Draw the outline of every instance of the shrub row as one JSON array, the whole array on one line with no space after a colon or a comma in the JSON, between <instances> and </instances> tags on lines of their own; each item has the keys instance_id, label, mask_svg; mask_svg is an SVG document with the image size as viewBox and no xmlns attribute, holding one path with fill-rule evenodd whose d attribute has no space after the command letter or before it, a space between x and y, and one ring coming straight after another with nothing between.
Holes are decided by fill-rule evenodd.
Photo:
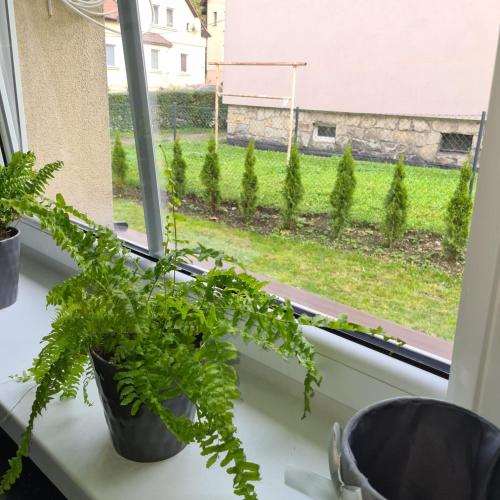
<instances>
[{"instance_id":1,"label":"shrub row","mask_svg":"<svg viewBox=\"0 0 500 500\"><path fill-rule=\"evenodd\" d=\"M150 100L152 111L153 126L161 129L172 128L175 122L178 128L212 128L214 119L214 92L205 90L180 90L178 91L160 91L150 93ZM124 93L114 93L108 95L110 124L111 130L127 131L133 128L128 95ZM220 103L219 116L220 128L225 129L227 122L227 105Z\"/></svg>"}]
</instances>

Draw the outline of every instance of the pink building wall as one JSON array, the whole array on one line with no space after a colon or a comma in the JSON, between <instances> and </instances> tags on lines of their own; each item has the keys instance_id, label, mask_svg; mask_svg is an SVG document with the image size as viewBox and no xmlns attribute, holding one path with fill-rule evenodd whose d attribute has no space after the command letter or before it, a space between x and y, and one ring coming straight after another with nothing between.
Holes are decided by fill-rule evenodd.
<instances>
[{"instance_id":1,"label":"pink building wall","mask_svg":"<svg viewBox=\"0 0 500 500\"><path fill-rule=\"evenodd\" d=\"M379 114L456 115L478 116L487 107L500 22L500 0L226 0L225 61L276 60L294 60L307 62L307 67L298 70L296 105L303 109ZM228 67L224 76L224 92L290 95L290 71L282 68L238 68ZM287 106L283 102L226 98L227 103L269 106Z\"/></svg>"}]
</instances>

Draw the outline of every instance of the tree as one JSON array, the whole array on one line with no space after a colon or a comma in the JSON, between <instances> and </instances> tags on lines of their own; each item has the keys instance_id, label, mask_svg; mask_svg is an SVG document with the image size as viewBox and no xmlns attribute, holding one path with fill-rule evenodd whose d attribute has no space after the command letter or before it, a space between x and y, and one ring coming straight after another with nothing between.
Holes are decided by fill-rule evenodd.
<instances>
[{"instance_id":1,"label":"tree","mask_svg":"<svg viewBox=\"0 0 500 500\"><path fill-rule=\"evenodd\" d=\"M283 192L284 204L282 212L284 227L291 230L295 229L298 210L298 207L303 197L304 191L301 180L300 169L300 157L298 151L297 145L294 145L291 150L290 159L288 163L287 168L284 188Z\"/></svg>"},{"instance_id":2,"label":"tree","mask_svg":"<svg viewBox=\"0 0 500 500\"><path fill-rule=\"evenodd\" d=\"M244 171L241 184L240 203L240 209L247 225L251 221L255 213L257 200L258 182L254 167L256 162L255 151L255 143L252 138L248 143L246 154Z\"/></svg>"},{"instance_id":3,"label":"tree","mask_svg":"<svg viewBox=\"0 0 500 500\"><path fill-rule=\"evenodd\" d=\"M401 154L395 168L391 185L386 197L384 205L385 214L382 226L382 231L386 239L387 243L390 247L402 237L405 231L407 219L408 199L407 190L404 181L406 173L404 163L403 156Z\"/></svg>"},{"instance_id":4,"label":"tree","mask_svg":"<svg viewBox=\"0 0 500 500\"><path fill-rule=\"evenodd\" d=\"M446 228L443 243L444 250L446 255L451 258L456 258L462 255L467 243L473 202L469 192L469 185L472 174L472 172L468 158L460 170L460 175L458 184L454 193L448 204L445 219Z\"/></svg>"},{"instance_id":5,"label":"tree","mask_svg":"<svg viewBox=\"0 0 500 500\"><path fill-rule=\"evenodd\" d=\"M330 203L332 207L331 217L332 219L332 234L334 239L338 238L348 222L353 201L353 196L356 184L354 169L355 165L352 157L350 144L348 144L340 161L337 168L337 175L334 187L330 197Z\"/></svg>"},{"instance_id":6,"label":"tree","mask_svg":"<svg viewBox=\"0 0 500 500\"><path fill-rule=\"evenodd\" d=\"M212 135L208 143L208 149L200 176L201 181L205 188L204 193L205 199L209 205L210 212L215 215L221 197L219 183L220 173L220 169L218 155L216 151L215 140Z\"/></svg>"},{"instance_id":7,"label":"tree","mask_svg":"<svg viewBox=\"0 0 500 500\"><path fill-rule=\"evenodd\" d=\"M126 183L126 178L129 165L120 137L119 132L116 132L114 145L112 155L112 169L113 181L115 188L115 192L118 194L122 194Z\"/></svg>"},{"instance_id":8,"label":"tree","mask_svg":"<svg viewBox=\"0 0 500 500\"><path fill-rule=\"evenodd\" d=\"M181 145L179 139L175 139L174 143L173 152L172 173L175 190L177 196L180 200L184 197L186 189L186 173L187 165L182 155L182 150Z\"/></svg>"}]
</instances>

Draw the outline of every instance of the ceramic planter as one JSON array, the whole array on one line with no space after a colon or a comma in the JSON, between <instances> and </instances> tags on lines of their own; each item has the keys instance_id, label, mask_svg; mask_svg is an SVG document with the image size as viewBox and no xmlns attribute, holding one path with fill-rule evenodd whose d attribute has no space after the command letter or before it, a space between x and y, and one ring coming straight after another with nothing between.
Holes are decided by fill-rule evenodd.
<instances>
[{"instance_id":1,"label":"ceramic planter","mask_svg":"<svg viewBox=\"0 0 500 500\"><path fill-rule=\"evenodd\" d=\"M116 366L91 351L97 385L104 410L105 416L115 450L123 457L138 462L154 462L163 460L178 454L186 445L177 440L173 434L168 430L158 416L143 405L135 416L131 415L131 405L121 406L114 376L117 372ZM184 415L192 419L195 413L194 406L184 395L163 402L164 406L178 416Z\"/></svg>"},{"instance_id":2,"label":"ceramic planter","mask_svg":"<svg viewBox=\"0 0 500 500\"><path fill-rule=\"evenodd\" d=\"M20 248L20 232L15 228L9 227L10 237L6 239L0 240L0 309L10 306L16 302L18 290L19 272Z\"/></svg>"}]
</instances>

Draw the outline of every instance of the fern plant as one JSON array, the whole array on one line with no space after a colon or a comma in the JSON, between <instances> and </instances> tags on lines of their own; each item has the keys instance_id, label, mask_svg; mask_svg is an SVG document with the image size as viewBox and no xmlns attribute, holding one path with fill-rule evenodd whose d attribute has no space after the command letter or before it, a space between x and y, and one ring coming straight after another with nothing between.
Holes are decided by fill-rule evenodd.
<instances>
[{"instance_id":1,"label":"fern plant","mask_svg":"<svg viewBox=\"0 0 500 500\"><path fill-rule=\"evenodd\" d=\"M15 152L12 156L10 162L4 166L0 166L0 199L13 200L28 199L33 202L43 194L48 183L53 177L55 172L62 167L62 162L56 162L48 164L37 171L35 167L36 156L31 152ZM0 240L9 237L9 233L8 226L18 219L23 215L22 209L11 206L0 206Z\"/></svg>"},{"instance_id":2,"label":"fern plant","mask_svg":"<svg viewBox=\"0 0 500 500\"><path fill-rule=\"evenodd\" d=\"M44 346L27 374L37 383L36 393L28 423L15 456L9 461L10 467L0 480L0 493L7 491L21 474L23 457L27 456L34 422L55 396L74 398L82 385L84 398L88 403L87 386L93 375L89 352L93 350L115 364L118 370L116 379L122 405L130 405L133 415L144 405L161 419L165 425L180 441L198 443L209 467L218 461L232 476L235 494L247 499L257 499L254 484L260 477L259 466L247 458L234 423L234 403L239 397L235 360L238 352L229 339L239 336L285 359L295 358L305 370L303 417L310 412L310 400L320 379L314 360L314 348L302 335L299 322L308 323L309 319L297 321L289 300L279 304L273 296L262 291L263 283L251 276L222 265L235 263L222 253L199 245L192 248L178 248L176 210L180 202L175 193L175 182L168 167L167 178L170 206L166 229L170 242L165 247L165 254L152 269L144 270L110 229L97 225L65 202L60 194L54 202L35 203L28 197L17 200L0 200L2 207L38 217L43 228L49 230L57 244L71 255L79 267L78 274L55 286L48 294L46 302L57 310L51 331L44 339ZM205 274L183 283L176 280L176 270L195 259L201 261L211 258L216 265ZM162 405L162 400L184 394L196 406L196 420L175 415ZM70 222L70 216L85 221L89 228L86 232Z\"/></svg>"}]
</instances>

